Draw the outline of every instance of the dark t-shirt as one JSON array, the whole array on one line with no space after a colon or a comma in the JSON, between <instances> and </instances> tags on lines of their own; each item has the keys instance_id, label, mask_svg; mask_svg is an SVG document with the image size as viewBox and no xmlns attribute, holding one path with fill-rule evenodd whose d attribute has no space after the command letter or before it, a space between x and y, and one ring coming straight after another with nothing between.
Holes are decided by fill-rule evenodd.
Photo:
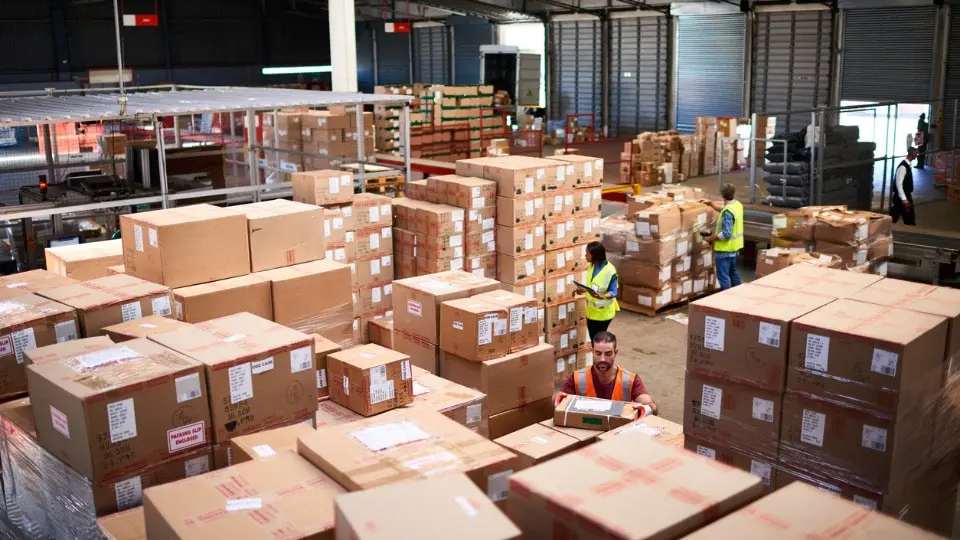
<instances>
[{"instance_id":1,"label":"dark t-shirt","mask_svg":"<svg viewBox=\"0 0 960 540\"><path fill-rule=\"evenodd\" d=\"M604 399L610 399L617 381L616 377L610 384L604 384L600 382L595 372L591 367L588 371L593 380L593 385L598 397ZM636 401L639 396L648 393L640 376L638 374L635 378L629 401ZM575 375L571 375L564 384L562 391L564 393L574 395L578 394Z\"/></svg>"}]
</instances>

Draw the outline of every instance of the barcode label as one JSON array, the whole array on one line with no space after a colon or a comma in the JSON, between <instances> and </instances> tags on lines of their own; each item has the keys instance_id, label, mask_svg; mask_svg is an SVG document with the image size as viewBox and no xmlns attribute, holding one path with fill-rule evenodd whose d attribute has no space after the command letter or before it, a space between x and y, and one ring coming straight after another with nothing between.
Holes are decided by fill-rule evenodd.
<instances>
[{"instance_id":1,"label":"barcode label","mask_svg":"<svg viewBox=\"0 0 960 540\"><path fill-rule=\"evenodd\" d=\"M864 424L862 434L862 446L874 450L882 452L886 452L887 433L887 429L866 425Z\"/></svg>"},{"instance_id":2,"label":"barcode label","mask_svg":"<svg viewBox=\"0 0 960 540\"><path fill-rule=\"evenodd\" d=\"M491 500L495 502L507 499L509 494L508 487L508 481L513 472L512 469L498 473L496 473L488 477L488 495Z\"/></svg>"},{"instance_id":3,"label":"barcode label","mask_svg":"<svg viewBox=\"0 0 960 540\"><path fill-rule=\"evenodd\" d=\"M758 343L774 347L779 349L780 343L780 325L761 322L759 324L759 332Z\"/></svg>"},{"instance_id":4,"label":"barcode label","mask_svg":"<svg viewBox=\"0 0 960 540\"><path fill-rule=\"evenodd\" d=\"M756 419L767 422L773 422L774 416L774 405L773 401L760 398L753 398L752 416Z\"/></svg>"},{"instance_id":5,"label":"barcode label","mask_svg":"<svg viewBox=\"0 0 960 540\"><path fill-rule=\"evenodd\" d=\"M880 349L874 349L872 357L871 370L877 373L892 377L896 376L899 353L887 351Z\"/></svg>"},{"instance_id":6,"label":"barcode label","mask_svg":"<svg viewBox=\"0 0 960 540\"><path fill-rule=\"evenodd\" d=\"M296 373L313 368L313 358L311 346L307 346L291 351L290 355L291 373Z\"/></svg>"},{"instance_id":7,"label":"barcode label","mask_svg":"<svg viewBox=\"0 0 960 540\"><path fill-rule=\"evenodd\" d=\"M175 379L175 387L178 403L198 398L201 396L200 379L198 373L193 373Z\"/></svg>"}]
</instances>

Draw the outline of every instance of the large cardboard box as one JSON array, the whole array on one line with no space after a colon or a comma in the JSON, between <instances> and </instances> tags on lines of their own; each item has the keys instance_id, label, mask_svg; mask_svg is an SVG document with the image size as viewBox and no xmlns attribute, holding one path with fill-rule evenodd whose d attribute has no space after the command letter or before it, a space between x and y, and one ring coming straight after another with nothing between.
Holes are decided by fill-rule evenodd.
<instances>
[{"instance_id":1,"label":"large cardboard box","mask_svg":"<svg viewBox=\"0 0 960 540\"><path fill-rule=\"evenodd\" d=\"M75 356L97 351L104 348L111 347L115 344L109 337L103 336L77 339L39 347L24 351L23 359L25 364L29 365L33 363L43 363L53 361L57 361Z\"/></svg>"},{"instance_id":2,"label":"large cardboard box","mask_svg":"<svg viewBox=\"0 0 960 540\"><path fill-rule=\"evenodd\" d=\"M443 236L463 233L465 228L464 222L465 218L465 213L464 209L452 206L440 204L422 203L415 207L414 214L414 224L413 231L430 236Z\"/></svg>"},{"instance_id":3,"label":"large cardboard box","mask_svg":"<svg viewBox=\"0 0 960 540\"><path fill-rule=\"evenodd\" d=\"M755 285L760 285L815 294L837 298L848 298L861 290L884 278L880 276L825 268L802 264L790 266L774 273L751 282Z\"/></svg>"},{"instance_id":4,"label":"large cardboard box","mask_svg":"<svg viewBox=\"0 0 960 540\"><path fill-rule=\"evenodd\" d=\"M0 398L27 392L27 381L24 365L26 355L37 349L57 343L75 340L79 337L77 316L73 309L63 304L32 294L27 293L12 299L0 301L0 372Z\"/></svg>"},{"instance_id":5,"label":"large cardboard box","mask_svg":"<svg viewBox=\"0 0 960 540\"><path fill-rule=\"evenodd\" d=\"M105 327L101 331L102 334L110 338L113 342L118 343L140 338L145 338L151 335L175 330L189 325L188 324L166 317L162 317L154 315L150 315L139 319Z\"/></svg>"},{"instance_id":6,"label":"large cardboard box","mask_svg":"<svg viewBox=\"0 0 960 540\"><path fill-rule=\"evenodd\" d=\"M617 401L579 396L568 396L563 397L555 409L553 423L557 426L597 431L608 431L629 424L638 418L638 408L630 402Z\"/></svg>"},{"instance_id":7,"label":"large cardboard box","mask_svg":"<svg viewBox=\"0 0 960 540\"><path fill-rule=\"evenodd\" d=\"M302 458L292 453L285 453L270 459L252 461L184 480L147 489L144 493L144 512L148 538L174 538L195 540L236 536L263 538L289 537L294 538L332 538L334 527L333 499L345 491L339 485Z\"/></svg>"},{"instance_id":8,"label":"large cardboard box","mask_svg":"<svg viewBox=\"0 0 960 540\"><path fill-rule=\"evenodd\" d=\"M293 183L293 201L314 205L325 205L350 203L354 196L354 184L352 175L348 172L329 170L313 170L315 171L295 172L290 176Z\"/></svg>"},{"instance_id":9,"label":"large cardboard box","mask_svg":"<svg viewBox=\"0 0 960 540\"><path fill-rule=\"evenodd\" d=\"M519 465L519 459L512 453L439 413L421 408L412 407L399 409L345 425L329 427L300 437L298 445L299 453L350 491L362 490L409 480L426 478L440 473L445 474L464 473L494 501L507 499L507 479ZM398 462L407 464L402 470L395 467Z\"/></svg>"},{"instance_id":10,"label":"large cardboard box","mask_svg":"<svg viewBox=\"0 0 960 540\"><path fill-rule=\"evenodd\" d=\"M27 373L38 436L43 447L95 482L110 481L128 472L210 443L210 421L206 376L201 364L146 339L138 339L93 352L28 366Z\"/></svg>"},{"instance_id":11,"label":"large cardboard box","mask_svg":"<svg viewBox=\"0 0 960 540\"><path fill-rule=\"evenodd\" d=\"M548 397L536 400L525 404L490 416L489 421L489 435L491 439L495 439L550 418L553 413L553 399Z\"/></svg>"},{"instance_id":12,"label":"large cardboard box","mask_svg":"<svg viewBox=\"0 0 960 540\"><path fill-rule=\"evenodd\" d=\"M566 302L547 304L545 308L545 320L544 325L548 333L553 330L566 329L573 327L578 326L580 322L585 320L585 300L582 296Z\"/></svg>"},{"instance_id":13,"label":"large cardboard box","mask_svg":"<svg viewBox=\"0 0 960 540\"><path fill-rule=\"evenodd\" d=\"M327 367L330 380L330 399L364 416L370 416L413 402L413 381L410 360L408 356L374 344L367 344L329 354L327 358Z\"/></svg>"},{"instance_id":14,"label":"large cardboard box","mask_svg":"<svg viewBox=\"0 0 960 540\"><path fill-rule=\"evenodd\" d=\"M473 297L451 300L442 303L440 311L440 349L468 360L481 361L500 357L509 352L510 346L508 327L510 320L510 309L501 305Z\"/></svg>"},{"instance_id":15,"label":"large cardboard box","mask_svg":"<svg viewBox=\"0 0 960 540\"><path fill-rule=\"evenodd\" d=\"M453 175L441 175L428 178L428 189L435 186L439 203L455 206L466 209L480 209L495 206L496 200L497 186L495 182L478 178Z\"/></svg>"},{"instance_id":16,"label":"large cardboard box","mask_svg":"<svg viewBox=\"0 0 960 540\"><path fill-rule=\"evenodd\" d=\"M317 333L334 340L341 342L325 332L328 327L352 318L353 306L351 278L349 266L324 259L299 265L275 269L259 274L271 281L273 304L273 313L272 320L306 333Z\"/></svg>"},{"instance_id":17,"label":"large cardboard box","mask_svg":"<svg viewBox=\"0 0 960 540\"><path fill-rule=\"evenodd\" d=\"M658 416L648 415L619 428L603 433L598 436L599 440L606 440L628 432L638 432L660 441L669 445L680 447L684 446L684 439L683 426Z\"/></svg>"},{"instance_id":18,"label":"large cardboard box","mask_svg":"<svg viewBox=\"0 0 960 540\"><path fill-rule=\"evenodd\" d=\"M78 280L58 275L46 270L38 269L0 277L0 301L25 294L33 293L35 294L42 290L77 284Z\"/></svg>"},{"instance_id":19,"label":"large cardboard box","mask_svg":"<svg viewBox=\"0 0 960 540\"><path fill-rule=\"evenodd\" d=\"M231 438L275 426L312 415L317 406L313 340L310 336L247 313L240 313L162 334L154 334L150 339L190 357L204 365L209 389L214 442L221 443Z\"/></svg>"},{"instance_id":20,"label":"large cardboard box","mask_svg":"<svg viewBox=\"0 0 960 540\"><path fill-rule=\"evenodd\" d=\"M414 482L391 485L336 497L336 531L345 538L360 540L382 539L386 535L400 534L407 538L422 540L446 540L453 537L464 537L489 540L521 539L520 530L486 497L490 495L481 490L461 473Z\"/></svg>"},{"instance_id":21,"label":"large cardboard box","mask_svg":"<svg viewBox=\"0 0 960 540\"><path fill-rule=\"evenodd\" d=\"M123 263L123 249L121 239L48 248L44 251L47 270L53 273L81 281L89 280L110 275L106 268Z\"/></svg>"},{"instance_id":22,"label":"large cardboard box","mask_svg":"<svg viewBox=\"0 0 960 540\"><path fill-rule=\"evenodd\" d=\"M841 535L847 538L893 538L907 540L932 540L938 536L876 512L872 512L855 503L843 500L814 487L795 482L790 485L755 502L686 537L692 540L707 540L719 538L740 538L746 540L759 540L780 537L810 538L827 535Z\"/></svg>"},{"instance_id":23,"label":"large cardboard box","mask_svg":"<svg viewBox=\"0 0 960 540\"><path fill-rule=\"evenodd\" d=\"M151 314L166 317L172 317L170 289L129 275L114 275L73 285L40 291L43 296L64 304L76 310L80 326L81 335L89 337L99 335L103 327L138 319Z\"/></svg>"},{"instance_id":24,"label":"large cardboard box","mask_svg":"<svg viewBox=\"0 0 960 540\"><path fill-rule=\"evenodd\" d=\"M478 391L437 376L422 368L414 367L413 372L414 379L413 386L413 407L422 407L439 412L483 436L487 436L488 428L487 424L488 416L486 408L486 396Z\"/></svg>"},{"instance_id":25,"label":"large cardboard box","mask_svg":"<svg viewBox=\"0 0 960 540\"><path fill-rule=\"evenodd\" d=\"M387 196L370 193L360 193L355 196L352 204L356 230L378 229L392 226L392 213L391 204L392 198Z\"/></svg>"},{"instance_id":26,"label":"large cardboard box","mask_svg":"<svg viewBox=\"0 0 960 540\"><path fill-rule=\"evenodd\" d=\"M790 351L791 362L787 376L787 389L808 394L901 418L933 406L931 401L943 382L943 363L948 325L944 317L850 300L839 300L795 320L791 328Z\"/></svg>"},{"instance_id":27,"label":"large cardboard box","mask_svg":"<svg viewBox=\"0 0 960 540\"><path fill-rule=\"evenodd\" d=\"M687 369L696 373L741 383L753 384L769 390L781 391L785 384L792 321L834 301L833 297L750 284L745 284L691 303L689 312L687 356Z\"/></svg>"},{"instance_id":28,"label":"large cardboard box","mask_svg":"<svg viewBox=\"0 0 960 540\"><path fill-rule=\"evenodd\" d=\"M343 350L341 345L317 334L313 334L314 344L315 363L317 375L317 383L318 399L323 398L329 395L329 378L327 370L327 359L329 354Z\"/></svg>"},{"instance_id":29,"label":"large cardboard box","mask_svg":"<svg viewBox=\"0 0 960 540\"><path fill-rule=\"evenodd\" d=\"M518 156L508 156L504 157L492 157L458 160L456 164L457 175L479 177L497 182L497 193L499 197L514 197L543 192L549 184L555 183L556 177L556 167L551 167L540 159L529 161Z\"/></svg>"},{"instance_id":30,"label":"large cardboard box","mask_svg":"<svg viewBox=\"0 0 960 540\"><path fill-rule=\"evenodd\" d=\"M405 331L394 330L394 350L409 356L411 360L411 364L434 374L440 374L440 347L428 341L424 338Z\"/></svg>"},{"instance_id":31,"label":"large cardboard box","mask_svg":"<svg viewBox=\"0 0 960 540\"><path fill-rule=\"evenodd\" d=\"M564 174L567 187L578 187L599 186L602 184L604 168L604 163L603 159L573 154L548 156L547 159L561 161L566 163Z\"/></svg>"},{"instance_id":32,"label":"large cardboard box","mask_svg":"<svg viewBox=\"0 0 960 540\"><path fill-rule=\"evenodd\" d=\"M240 212L207 204L199 204L177 208L122 215L120 222L123 243L125 272L130 275L171 287L181 287L239 276L250 272L250 254L246 218Z\"/></svg>"},{"instance_id":33,"label":"large cardboard box","mask_svg":"<svg viewBox=\"0 0 960 540\"><path fill-rule=\"evenodd\" d=\"M510 479L510 496L507 514L528 538L548 538L557 535L573 538L590 537L598 531L615 538L679 538L759 497L763 488L760 480L751 475L660 443L640 433L624 434L514 474ZM625 471L634 471L641 480L624 483ZM636 508L645 508L643 519L637 519Z\"/></svg>"},{"instance_id":34,"label":"large cardboard box","mask_svg":"<svg viewBox=\"0 0 960 540\"><path fill-rule=\"evenodd\" d=\"M444 301L467 297L483 292L500 289L500 282L461 271L450 271L393 281L394 308L394 326L396 330L406 332L423 338L430 343L439 345L440 304Z\"/></svg>"},{"instance_id":35,"label":"large cardboard box","mask_svg":"<svg viewBox=\"0 0 960 540\"><path fill-rule=\"evenodd\" d=\"M242 312L247 312L271 320L273 316L273 301L271 281L265 274L250 274L223 280L175 289L172 292L174 303L174 312L177 320L189 323L198 323Z\"/></svg>"},{"instance_id":36,"label":"large cardboard box","mask_svg":"<svg viewBox=\"0 0 960 540\"><path fill-rule=\"evenodd\" d=\"M678 205L671 203L664 203L636 213L634 217L636 236L643 238L662 238L674 235L681 230L682 216Z\"/></svg>"},{"instance_id":37,"label":"large cardboard box","mask_svg":"<svg viewBox=\"0 0 960 540\"><path fill-rule=\"evenodd\" d=\"M496 208L497 224L503 226L511 227L523 224L539 223L544 220L545 212L545 202L543 194L533 194L515 198L507 197L497 197Z\"/></svg>"},{"instance_id":38,"label":"large cardboard box","mask_svg":"<svg viewBox=\"0 0 960 540\"><path fill-rule=\"evenodd\" d=\"M511 285L522 285L541 282L545 279L545 271L546 261L544 253L536 253L517 257L499 254L497 258L497 280L503 283Z\"/></svg>"},{"instance_id":39,"label":"large cardboard box","mask_svg":"<svg viewBox=\"0 0 960 540\"><path fill-rule=\"evenodd\" d=\"M324 232L324 210L315 206L281 199L236 206L232 208L246 215L249 238L251 267L251 271L255 272L313 261L324 257L326 248Z\"/></svg>"},{"instance_id":40,"label":"large cardboard box","mask_svg":"<svg viewBox=\"0 0 960 540\"><path fill-rule=\"evenodd\" d=\"M526 224L510 227L498 226L496 230L496 238L497 252L505 256L518 258L544 251L546 247L545 224Z\"/></svg>"},{"instance_id":41,"label":"large cardboard box","mask_svg":"<svg viewBox=\"0 0 960 540\"><path fill-rule=\"evenodd\" d=\"M507 325L509 352L517 352L537 345L543 332L543 326L537 308L538 302L523 295L504 290L502 291L491 291L479 294L471 298L492 303L508 309L508 325Z\"/></svg>"},{"instance_id":42,"label":"large cardboard box","mask_svg":"<svg viewBox=\"0 0 960 540\"><path fill-rule=\"evenodd\" d=\"M536 423L498 438L494 442L517 454L520 459L520 468L525 469L557 457L578 448L580 444L578 440L541 424Z\"/></svg>"},{"instance_id":43,"label":"large cardboard box","mask_svg":"<svg viewBox=\"0 0 960 540\"><path fill-rule=\"evenodd\" d=\"M835 210L818 214L814 229L814 239L821 241L839 244L854 245L870 241L880 234L889 234L892 223L891 216L869 212Z\"/></svg>"},{"instance_id":44,"label":"large cardboard box","mask_svg":"<svg viewBox=\"0 0 960 540\"><path fill-rule=\"evenodd\" d=\"M704 439L691 434L686 434L683 443L683 447L692 452L750 473L760 478L768 492L777 488L779 471L776 457L756 452L751 448L725 442L719 442L715 439Z\"/></svg>"},{"instance_id":45,"label":"large cardboard box","mask_svg":"<svg viewBox=\"0 0 960 540\"><path fill-rule=\"evenodd\" d=\"M302 422L298 422L287 426L269 429L234 438L228 441L228 445L231 465L267 458L271 458L281 453L288 452L297 453L297 440L301 435L316 431L313 427Z\"/></svg>"},{"instance_id":46,"label":"large cardboard box","mask_svg":"<svg viewBox=\"0 0 960 540\"><path fill-rule=\"evenodd\" d=\"M553 396L554 348L546 344L540 344L527 350L509 354L497 359L480 362L466 360L445 352L441 353L440 372L443 377L468 387L474 388L487 395L487 404L490 416Z\"/></svg>"}]
</instances>

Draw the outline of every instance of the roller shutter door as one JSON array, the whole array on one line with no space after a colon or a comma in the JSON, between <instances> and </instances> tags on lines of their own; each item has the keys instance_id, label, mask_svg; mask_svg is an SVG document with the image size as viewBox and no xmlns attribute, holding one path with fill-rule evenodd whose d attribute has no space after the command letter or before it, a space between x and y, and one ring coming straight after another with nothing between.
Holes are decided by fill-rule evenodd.
<instances>
[{"instance_id":1,"label":"roller shutter door","mask_svg":"<svg viewBox=\"0 0 960 540\"><path fill-rule=\"evenodd\" d=\"M753 41L752 112L780 112L805 110L828 105L831 68L832 13L828 10L816 11L757 13ZM798 131L809 123L811 114L777 115L777 130Z\"/></svg>"},{"instance_id":2,"label":"roller shutter door","mask_svg":"<svg viewBox=\"0 0 960 540\"><path fill-rule=\"evenodd\" d=\"M382 85L401 84L409 84L412 78L410 71L410 43L411 35L407 33L389 33L385 32L383 23L378 23L376 27L377 66L378 84Z\"/></svg>"},{"instance_id":3,"label":"roller shutter door","mask_svg":"<svg viewBox=\"0 0 960 540\"><path fill-rule=\"evenodd\" d=\"M478 22L474 19L451 17L447 19L453 30L454 58L454 84L463 85L480 83L480 46L494 44L494 36L493 25L486 22Z\"/></svg>"},{"instance_id":4,"label":"roller shutter door","mask_svg":"<svg viewBox=\"0 0 960 540\"><path fill-rule=\"evenodd\" d=\"M644 131L657 131L667 129L667 106L669 47L669 20L665 17L636 17L610 20L611 51L609 128L612 136L631 136Z\"/></svg>"},{"instance_id":5,"label":"roller shutter door","mask_svg":"<svg viewBox=\"0 0 960 540\"><path fill-rule=\"evenodd\" d=\"M923 7L847 10L845 15L841 96L843 100L874 102L892 101L914 103L928 103L931 99L936 7Z\"/></svg>"},{"instance_id":6,"label":"roller shutter door","mask_svg":"<svg viewBox=\"0 0 960 540\"><path fill-rule=\"evenodd\" d=\"M954 109L956 100L960 100L960 16L955 15L951 19L946 72L945 98L942 127L942 142L939 147L945 149L954 148L955 143L954 137L960 138L960 118L955 119ZM957 134L954 135L954 122L957 122Z\"/></svg>"},{"instance_id":7,"label":"roller shutter door","mask_svg":"<svg viewBox=\"0 0 960 540\"><path fill-rule=\"evenodd\" d=\"M694 133L697 116L738 117L743 115L746 20L743 14L725 15L691 15L678 17L678 32L676 122L679 132Z\"/></svg>"},{"instance_id":8,"label":"roller shutter door","mask_svg":"<svg viewBox=\"0 0 960 540\"><path fill-rule=\"evenodd\" d=\"M601 25L599 21L586 20L550 22L550 93L548 97L551 119L564 121L569 114L595 114L595 126L598 130L603 124L601 117L602 98L601 63Z\"/></svg>"},{"instance_id":9,"label":"roller shutter door","mask_svg":"<svg viewBox=\"0 0 960 540\"><path fill-rule=\"evenodd\" d=\"M430 26L428 27L413 27L414 68L414 82L429 84L449 84L449 39L448 26Z\"/></svg>"}]
</instances>

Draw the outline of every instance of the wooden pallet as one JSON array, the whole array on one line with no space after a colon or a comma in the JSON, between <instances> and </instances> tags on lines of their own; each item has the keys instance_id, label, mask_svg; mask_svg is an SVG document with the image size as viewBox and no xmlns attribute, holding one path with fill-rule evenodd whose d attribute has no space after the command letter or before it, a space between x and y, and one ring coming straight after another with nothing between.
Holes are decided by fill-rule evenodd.
<instances>
[{"instance_id":1,"label":"wooden pallet","mask_svg":"<svg viewBox=\"0 0 960 540\"><path fill-rule=\"evenodd\" d=\"M652 317L666 314L686 308L689 304L689 300L683 300L685 301L673 303L655 310L644 306L640 306L623 302L622 301L618 302L621 309L624 310Z\"/></svg>"},{"instance_id":2,"label":"wooden pallet","mask_svg":"<svg viewBox=\"0 0 960 540\"><path fill-rule=\"evenodd\" d=\"M404 175L397 175L395 176L387 176L371 178L365 178L365 186L388 185L404 185Z\"/></svg>"}]
</instances>

